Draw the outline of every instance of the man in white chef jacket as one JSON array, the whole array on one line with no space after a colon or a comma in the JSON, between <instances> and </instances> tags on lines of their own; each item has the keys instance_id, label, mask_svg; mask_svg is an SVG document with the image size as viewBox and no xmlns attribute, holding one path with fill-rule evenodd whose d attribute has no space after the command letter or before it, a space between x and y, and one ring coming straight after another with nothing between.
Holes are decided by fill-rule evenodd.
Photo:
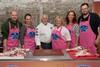
<instances>
[{"instance_id":1,"label":"man in white chef jacket","mask_svg":"<svg viewBox=\"0 0 100 67\"><path fill-rule=\"evenodd\" d=\"M50 22L49 24L48 17L48 15L44 14L41 19L41 21L39 25L38 24L36 33L37 39L37 45L41 47L39 48L46 49L52 49L51 40L51 33L53 26Z\"/></svg>"}]
</instances>

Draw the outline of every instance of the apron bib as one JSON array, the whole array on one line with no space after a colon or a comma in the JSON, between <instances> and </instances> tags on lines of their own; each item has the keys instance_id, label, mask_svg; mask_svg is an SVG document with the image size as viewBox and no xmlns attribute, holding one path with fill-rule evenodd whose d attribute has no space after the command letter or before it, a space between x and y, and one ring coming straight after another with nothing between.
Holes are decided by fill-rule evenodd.
<instances>
[{"instance_id":1,"label":"apron bib","mask_svg":"<svg viewBox=\"0 0 100 67\"><path fill-rule=\"evenodd\" d=\"M73 29L73 25L69 25L71 24L67 25L67 29L68 29L71 35L71 40L72 38L71 43L71 44L70 48L74 48L75 46L75 40L76 38L75 33Z\"/></svg>"},{"instance_id":2,"label":"apron bib","mask_svg":"<svg viewBox=\"0 0 100 67\"><path fill-rule=\"evenodd\" d=\"M19 39L18 41L19 35L19 27L17 28L18 27L11 28L11 25L9 21L9 33L7 41L7 50L14 49L12 48L18 47L19 43Z\"/></svg>"},{"instance_id":3,"label":"apron bib","mask_svg":"<svg viewBox=\"0 0 100 67\"><path fill-rule=\"evenodd\" d=\"M24 43L23 48L27 49L34 50L36 45L35 44L35 29L32 29L27 27L26 33L24 37Z\"/></svg>"},{"instance_id":4,"label":"apron bib","mask_svg":"<svg viewBox=\"0 0 100 67\"><path fill-rule=\"evenodd\" d=\"M62 29L61 27L60 31L55 30L57 29L53 30L51 38L52 42L52 45L53 49L66 49L67 47L66 42L63 38L61 34L61 29Z\"/></svg>"},{"instance_id":5,"label":"apron bib","mask_svg":"<svg viewBox=\"0 0 100 67\"><path fill-rule=\"evenodd\" d=\"M89 23L90 21L90 17L89 15L88 21L81 21L80 24L80 32L79 41L80 45L89 50L89 52L93 53L94 55L96 53L95 40L96 36L93 32L91 28Z\"/></svg>"}]
</instances>

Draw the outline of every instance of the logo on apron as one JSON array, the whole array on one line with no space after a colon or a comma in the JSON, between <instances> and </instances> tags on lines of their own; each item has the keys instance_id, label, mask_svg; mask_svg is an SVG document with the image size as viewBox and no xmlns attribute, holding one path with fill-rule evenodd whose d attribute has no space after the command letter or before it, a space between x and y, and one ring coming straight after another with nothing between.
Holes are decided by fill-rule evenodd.
<instances>
[{"instance_id":1,"label":"logo on apron","mask_svg":"<svg viewBox=\"0 0 100 67\"><path fill-rule=\"evenodd\" d=\"M56 40L60 37L56 34L52 34L53 39Z\"/></svg>"},{"instance_id":2,"label":"logo on apron","mask_svg":"<svg viewBox=\"0 0 100 67\"><path fill-rule=\"evenodd\" d=\"M86 64L78 64L78 66L76 67L90 67L90 65Z\"/></svg>"},{"instance_id":3,"label":"logo on apron","mask_svg":"<svg viewBox=\"0 0 100 67\"><path fill-rule=\"evenodd\" d=\"M7 67L20 67L18 65L14 64L8 64Z\"/></svg>"},{"instance_id":4,"label":"logo on apron","mask_svg":"<svg viewBox=\"0 0 100 67\"><path fill-rule=\"evenodd\" d=\"M86 32L88 30L88 26L83 25L81 26L80 27L80 31L82 32Z\"/></svg>"},{"instance_id":5,"label":"logo on apron","mask_svg":"<svg viewBox=\"0 0 100 67\"><path fill-rule=\"evenodd\" d=\"M29 37L32 38L30 37L35 37L35 32L29 32Z\"/></svg>"},{"instance_id":6,"label":"logo on apron","mask_svg":"<svg viewBox=\"0 0 100 67\"><path fill-rule=\"evenodd\" d=\"M11 33L11 36L9 36L13 38L11 39L18 39L19 35L19 33L15 32Z\"/></svg>"}]
</instances>

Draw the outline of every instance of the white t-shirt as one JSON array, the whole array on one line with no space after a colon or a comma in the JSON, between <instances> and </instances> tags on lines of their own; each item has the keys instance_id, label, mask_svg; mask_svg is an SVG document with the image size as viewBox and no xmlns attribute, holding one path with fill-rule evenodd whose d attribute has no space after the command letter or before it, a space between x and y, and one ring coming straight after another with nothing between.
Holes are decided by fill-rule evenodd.
<instances>
[{"instance_id":1,"label":"white t-shirt","mask_svg":"<svg viewBox=\"0 0 100 67\"><path fill-rule=\"evenodd\" d=\"M40 45L40 42L49 43L51 42L51 34L53 26L53 25L49 23L46 25L45 25L42 23L40 23L37 27L36 37L37 45Z\"/></svg>"},{"instance_id":2,"label":"white t-shirt","mask_svg":"<svg viewBox=\"0 0 100 67\"><path fill-rule=\"evenodd\" d=\"M69 30L65 27L63 26L62 26L58 28L56 27L54 27L53 30L54 30L60 31L61 29L61 34L65 41L71 41L71 38Z\"/></svg>"}]
</instances>

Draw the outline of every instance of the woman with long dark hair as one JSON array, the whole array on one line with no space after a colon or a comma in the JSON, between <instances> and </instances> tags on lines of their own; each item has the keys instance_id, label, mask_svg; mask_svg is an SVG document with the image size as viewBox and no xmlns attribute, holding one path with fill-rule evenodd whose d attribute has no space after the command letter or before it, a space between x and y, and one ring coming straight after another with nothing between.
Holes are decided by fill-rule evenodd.
<instances>
[{"instance_id":1,"label":"woman with long dark hair","mask_svg":"<svg viewBox=\"0 0 100 67\"><path fill-rule=\"evenodd\" d=\"M76 14L74 10L69 10L71 11L68 11L66 18L66 24L67 22L66 28L70 31L71 37L72 41L71 39L71 44L70 48L72 48L78 45L78 39L79 33L79 29L76 18Z\"/></svg>"}]
</instances>

